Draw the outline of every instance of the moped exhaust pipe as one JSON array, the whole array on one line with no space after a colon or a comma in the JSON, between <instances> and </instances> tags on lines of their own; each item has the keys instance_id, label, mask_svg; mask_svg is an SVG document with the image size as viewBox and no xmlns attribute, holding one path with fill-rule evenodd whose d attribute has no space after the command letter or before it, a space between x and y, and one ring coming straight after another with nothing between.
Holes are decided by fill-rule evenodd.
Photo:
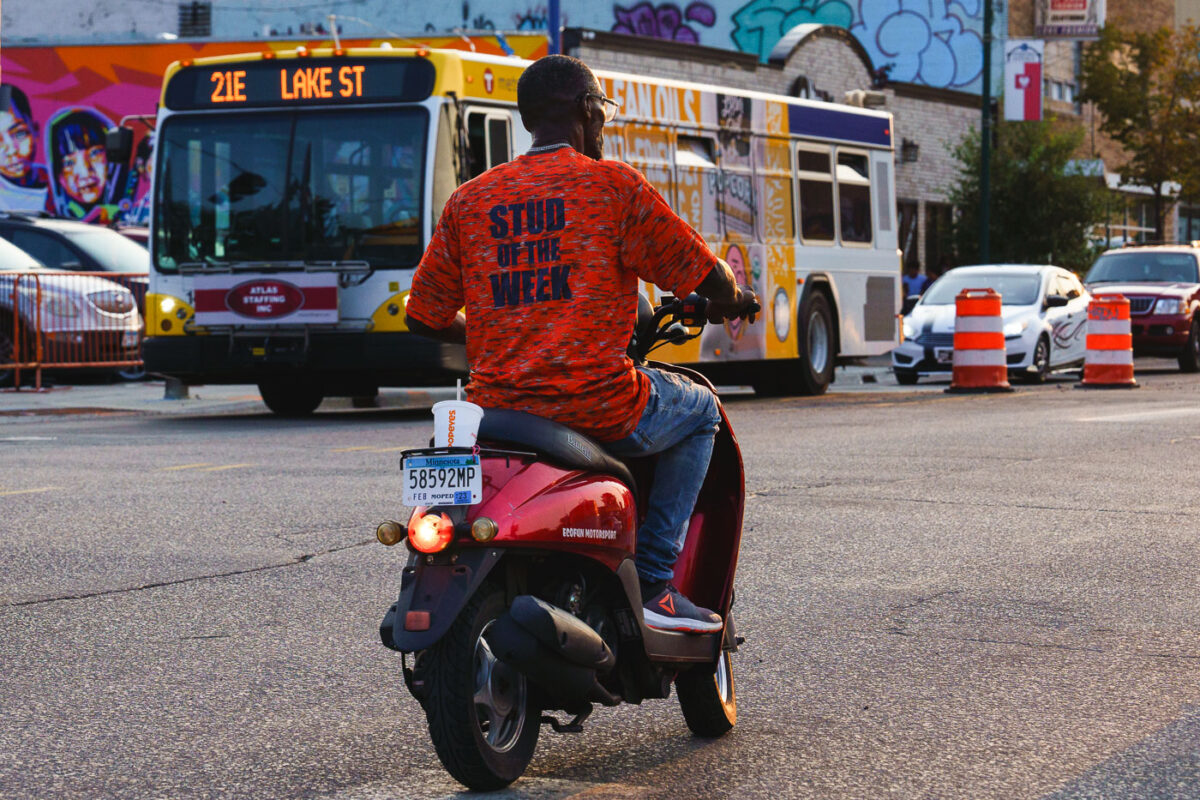
<instances>
[{"instance_id":1,"label":"moped exhaust pipe","mask_svg":"<svg viewBox=\"0 0 1200 800\"><path fill-rule=\"evenodd\" d=\"M569 711L577 710L589 701L609 706L617 705L621 699L607 691L597 680L597 673L608 673L615 664L615 657L598 633L586 624L566 611L530 595L521 595L514 599L511 607L488 628L484 635L495 656L523 674L549 696L556 706Z\"/></svg>"}]
</instances>

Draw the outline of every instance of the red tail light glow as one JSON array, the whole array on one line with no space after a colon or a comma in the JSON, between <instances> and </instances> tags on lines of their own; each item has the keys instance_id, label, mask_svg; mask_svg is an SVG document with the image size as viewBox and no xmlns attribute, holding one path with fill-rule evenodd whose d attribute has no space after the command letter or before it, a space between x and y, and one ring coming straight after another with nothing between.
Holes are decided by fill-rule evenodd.
<instances>
[{"instance_id":1,"label":"red tail light glow","mask_svg":"<svg viewBox=\"0 0 1200 800\"><path fill-rule=\"evenodd\" d=\"M428 513L418 517L414 514L409 524L408 531L409 540L413 548L420 552L430 554L440 552L448 546L453 537L453 524L450 519L445 513L440 514Z\"/></svg>"}]
</instances>

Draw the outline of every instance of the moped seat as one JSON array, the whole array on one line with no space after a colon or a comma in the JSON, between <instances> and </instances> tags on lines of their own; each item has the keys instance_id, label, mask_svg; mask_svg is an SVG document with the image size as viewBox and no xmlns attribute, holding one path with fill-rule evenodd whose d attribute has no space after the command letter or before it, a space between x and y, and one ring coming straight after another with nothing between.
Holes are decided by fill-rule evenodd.
<instances>
[{"instance_id":1,"label":"moped seat","mask_svg":"<svg viewBox=\"0 0 1200 800\"><path fill-rule=\"evenodd\" d=\"M478 440L529 448L558 465L609 475L621 481L636 495L636 484L628 466L606 452L599 443L587 436L552 420L525 412L507 409L485 408L478 434Z\"/></svg>"}]
</instances>

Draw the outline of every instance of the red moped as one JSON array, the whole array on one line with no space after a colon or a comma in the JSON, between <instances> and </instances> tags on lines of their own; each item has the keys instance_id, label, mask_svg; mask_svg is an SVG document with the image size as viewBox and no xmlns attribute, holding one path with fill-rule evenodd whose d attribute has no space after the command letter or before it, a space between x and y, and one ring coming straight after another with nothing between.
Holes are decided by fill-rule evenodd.
<instances>
[{"instance_id":1,"label":"red moped","mask_svg":"<svg viewBox=\"0 0 1200 800\"><path fill-rule=\"evenodd\" d=\"M478 494L464 487L452 504L416 507L406 528L395 522L381 524L376 534L385 545L405 540L411 555L402 571L399 598L388 610L379 630L383 644L401 653L404 683L424 709L435 750L450 775L474 790L497 789L519 778L531 760L542 723L559 732L578 732L596 703L608 706L668 697L673 682L688 727L699 737L718 737L732 728L737 719L737 701L730 656L739 646L732 608L744 502L744 478L740 450L724 410L705 481L689 525L685 548L676 564L674 582L687 597L723 615L724 630L706 635L671 632L646 627L634 557L637 526L653 475L653 458L618 461L592 440L563 425L520 411L485 409L475 448L435 448L407 451L401 456L406 479L468 487L479 469ZM640 364L655 346L695 339L705 322L705 300L695 295L684 300L669 298L653 312L644 298L630 352ZM708 385L699 374L672 365L654 364ZM571 715L564 721L543 711Z\"/></svg>"}]
</instances>

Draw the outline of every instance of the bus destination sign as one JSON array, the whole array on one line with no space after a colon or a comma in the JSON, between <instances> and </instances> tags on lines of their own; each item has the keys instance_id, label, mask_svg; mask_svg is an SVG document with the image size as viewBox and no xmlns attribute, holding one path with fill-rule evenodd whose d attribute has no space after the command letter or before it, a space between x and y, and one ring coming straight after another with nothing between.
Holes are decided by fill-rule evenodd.
<instances>
[{"instance_id":1,"label":"bus destination sign","mask_svg":"<svg viewBox=\"0 0 1200 800\"><path fill-rule=\"evenodd\" d=\"M433 64L422 58L295 58L223 63L182 68L171 80L166 89L165 100L168 109L182 110L303 105L329 105L371 102L414 102L426 99L432 92L435 74Z\"/></svg>"}]
</instances>

